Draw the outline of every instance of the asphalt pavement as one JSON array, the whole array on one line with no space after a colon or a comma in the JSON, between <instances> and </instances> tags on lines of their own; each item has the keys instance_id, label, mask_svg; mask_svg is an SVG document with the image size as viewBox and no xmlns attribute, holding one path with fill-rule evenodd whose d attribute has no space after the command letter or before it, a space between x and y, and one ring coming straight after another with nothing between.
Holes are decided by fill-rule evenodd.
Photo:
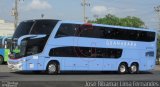
<instances>
[{"instance_id":1,"label":"asphalt pavement","mask_svg":"<svg viewBox=\"0 0 160 87\"><path fill-rule=\"evenodd\" d=\"M9 70L6 65L0 65L0 81L134 81L160 81L160 66L157 66L155 69L155 70L148 72L141 72L138 74L126 74L122 75L117 73L118 72L62 72L61 74L57 75L48 75L44 73L27 72L14 72Z\"/></svg>"}]
</instances>

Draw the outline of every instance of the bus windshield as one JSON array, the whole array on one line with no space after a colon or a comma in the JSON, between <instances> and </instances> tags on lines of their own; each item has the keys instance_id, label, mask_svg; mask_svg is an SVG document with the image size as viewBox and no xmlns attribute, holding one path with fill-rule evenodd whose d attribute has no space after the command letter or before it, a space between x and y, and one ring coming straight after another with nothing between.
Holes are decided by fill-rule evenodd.
<instances>
[{"instance_id":1,"label":"bus windshield","mask_svg":"<svg viewBox=\"0 0 160 87\"><path fill-rule=\"evenodd\" d=\"M11 51L15 58L19 58L31 55L37 54L42 52L45 45L51 33L58 21L56 20L35 20L33 21L28 21L20 23L20 24L17 28L13 36L13 41ZM33 38L28 37L28 38L23 39L21 44L20 46L16 46L18 45L14 43L17 42L18 39L15 38L19 38L22 36L26 35L46 35L45 37ZM15 40L17 41L14 41Z\"/></svg>"},{"instance_id":2,"label":"bus windshield","mask_svg":"<svg viewBox=\"0 0 160 87\"><path fill-rule=\"evenodd\" d=\"M47 37L38 38L34 39L28 38L22 41L21 46L18 48L14 48L13 53L14 51L13 55L14 53L15 58L19 58L31 55L37 54L42 52L45 45L48 39L49 35L45 36Z\"/></svg>"},{"instance_id":3,"label":"bus windshield","mask_svg":"<svg viewBox=\"0 0 160 87\"><path fill-rule=\"evenodd\" d=\"M55 20L34 20L32 21L27 21L20 23L15 32L13 36L13 38L18 38L24 35L35 34L45 34L50 35L50 34L57 23L59 21Z\"/></svg>"},{"instance_id":4,"label":"bus windshield","mask_svg":"<svg viewBox=\"0 0 160 87\"><path fill-rule=\"evenodd\" d=\"M13 36L13 38L18 38L24 35L30 34L29 33L29 32L34 22L32 21L28 22L24 22L20 23L15 32Z\"/></svg>"}]
</instances>

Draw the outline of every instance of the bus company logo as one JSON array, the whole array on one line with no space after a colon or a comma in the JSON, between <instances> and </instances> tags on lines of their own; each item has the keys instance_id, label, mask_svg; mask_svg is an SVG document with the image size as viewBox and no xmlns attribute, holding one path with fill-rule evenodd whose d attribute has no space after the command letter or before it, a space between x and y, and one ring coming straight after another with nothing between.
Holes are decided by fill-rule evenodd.
<instances>
[{"instance_id":1,"label":"bus company logo","mask_svg":"<svg viewBox=\"0 0 160 87\"><path fill-rule=\"evenodd\" d=\"M111 41L107 40L106 43L106 45L111 46L124 46L135 47L137 44L135 42L125 41Z\"/></svg>"}]
</instances>

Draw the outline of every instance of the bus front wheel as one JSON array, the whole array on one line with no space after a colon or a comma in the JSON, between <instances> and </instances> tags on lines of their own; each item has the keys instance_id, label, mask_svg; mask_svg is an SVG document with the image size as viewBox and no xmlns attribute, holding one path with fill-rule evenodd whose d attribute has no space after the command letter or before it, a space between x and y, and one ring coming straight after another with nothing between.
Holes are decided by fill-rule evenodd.
<instances>
[{"instance_id":1,"label":"bus front wheel","mask_svg":"<svg viewBox=\"0 0 160 87\"><path fill-rule=\"evenodd\" d=\"M120 74L124 74L127 73L128 70L126 69L128 69L127 64L123 63L122 62L119 66L118 71Z\"/></svg>"},{"instance_id":2,"label":"bus front wheel","mask_svg":"<svg viewBox=\"0 0 160 87\"><path fill-rule=\"evenodd\" d=\"M4 59L1 55L0 57L0 64L3 64L4 60Z\"/></svg>"},{"instance_id":3,"label":"bus front wheel","mask_svg":"<svg viewBox=\"0 0 160 87\"><path fill-rule=\"evenodd\" d=\"M51 75L56 74L58 74L58 64L54 62L50 62L47 67L47 73Z\"/></svg>"}]
</instances>

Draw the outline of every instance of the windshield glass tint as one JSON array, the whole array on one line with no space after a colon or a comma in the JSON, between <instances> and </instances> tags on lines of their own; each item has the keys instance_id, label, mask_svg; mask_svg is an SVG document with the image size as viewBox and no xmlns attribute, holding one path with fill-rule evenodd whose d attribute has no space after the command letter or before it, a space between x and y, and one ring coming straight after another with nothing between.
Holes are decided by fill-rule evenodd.
<instances>
[{"instance_id":1,"label":"windshield glass tint","mask_svg":"<svg viewBox=\"0 0 160 87\"><path fill-rule=\"evenodd\" d=\"M31 30L30 34L45 34L50 35L50 34L52 31L57 22L48 20L44 21L36 21L36 22L32 29Z\"/></svg>"},{"instance_id":2,"label":"windshield glass tint","mask_svg":"<svg viewBox=\"0 0 160 87\"><path fill-rule=\"evenodd\" d=\"M12 44L11 52L15 55L15 58L19 58L31 55L37 54L42 52L47 41L51 33L56 25L58 21L59 20L36 20L32 21L22 22L17 29L13 37L14 38L18 38L24 35L36 35L34 34L38 35L43 34L47 35L46 37L38 38L27 38L22 41L23 42L25 41L25 45L22 45L23 43L22 44L21 42L21 46L17 46L16 43L13 43ZM15 39L15 42L16 42L17 39Z\"/></svg>"},{"instance_id":3,"label":"windshield glass tint","mask_svg":"<svg viewBox=\"0 0 160 87\"><path fill-rule=\"evenodd\" d=\"M24 35L27 35L29 32L31 28L34 23L35 22L24 22L20 23L15 32L13 36L13 38L18 38Z\"/></svg>"},{"instance_id":4,"label":"windshield glass tint","mask_svg":"<svg viewBox=\"0 0 160 87\"><path fill-rule=\"evenodd\" d=\"M14 49L14 51L18 50L16 51L20 50L20 52L16 53L17 52L12 53L15 55L15 58L19 58L32 55L37 54L42 52L46 43L46 41L47 41L49 36L46 36L46 37L34 39L28 39L24 40L22 45L21 45L19 49Z\"/></svg>"},{"instance_id":5,"label":"windshield glass tint","mask_svg":"<svg viewBox=\"0 0 160 87\"><path fill-rule=\"evenodd\" d=\"M20 23L15 32L13 36L13 38L18 38L24 35L35 34L45 34L50 35L50 34L57 23L59 21L55 20L34 20L32 21L28 21Z\"/></svg>"}]
</instances>

